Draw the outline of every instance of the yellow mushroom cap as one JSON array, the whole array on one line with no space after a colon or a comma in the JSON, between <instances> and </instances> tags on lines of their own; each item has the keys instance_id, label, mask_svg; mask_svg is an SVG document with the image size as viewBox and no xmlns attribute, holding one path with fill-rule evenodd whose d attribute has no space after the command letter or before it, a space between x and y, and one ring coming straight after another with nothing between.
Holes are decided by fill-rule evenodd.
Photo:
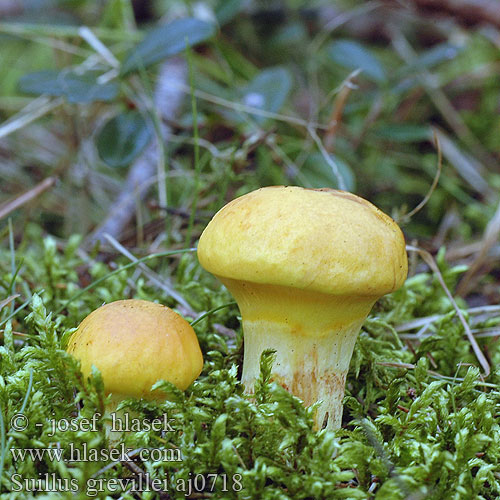
<instances>
[{"instance_id":1,"label":"yellow mushroom cap","mask_svg":"<svg viewBox=\"0 0 500 500\"><path fill-rule=\"evenodd\" d=\"M67 351L80 361L82 373L86 376L91 375L91 366L95 365L101 372L106 392L126 396L151 399L165 397L158 391L151 392L151 387L159 380L169 381L183 391L200 375L203 365L203 358L195 332L189 323L168 307L147 300L121 300L107 304L94 311L84 319L69 340Z\"/></svg>"},{"instance_id":2,"label":"yellow mushroom cap","mask_svg":"<svg viewBox=\"0 0 500 500\"><path fill-rule=\"evenodd\" d=\"M388 216L367 201L348 192L330 189L308 189L292 186L275 186L262 188L235 199L222 208L214 217L201 235L198 247L198 258L203 268L219 277L261 284L281 286L332 295L357 295L377 297L395 290L401 286L407 276L407 261L404 237L398 225Z\"/></svg>"}]
</instances>

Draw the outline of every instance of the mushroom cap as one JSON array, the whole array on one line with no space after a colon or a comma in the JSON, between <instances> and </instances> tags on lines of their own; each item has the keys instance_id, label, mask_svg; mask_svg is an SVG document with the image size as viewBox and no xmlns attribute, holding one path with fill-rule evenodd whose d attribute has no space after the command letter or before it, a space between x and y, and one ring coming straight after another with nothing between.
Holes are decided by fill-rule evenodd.
<instances>
[{"instance_id":1,"label":"mushroom cap","mask_svg":"<svg viewBox=\"0 0 500 500\"><path fill-rule=\"evenodd\" d=\"M90 376L92 364L96 366L101 372L106 393L119 394L123 396L152 399L166 397L159 391L151 392L151 387L159 380L169 381L183 391L200 375L203 365L203 358L195 332L189 323L168 307L148 301L131 299L116 301L105 305L95 310L84 319L69 340L67 351L81 362L81 371L86 376Z\"/></svg>"},{"instance_id":2,"label":"mushroom cap","mask_svg":"<svg viewBox=\"0 0 500 500\"><path fill-rule=\"evenodd\" d=\"M292 186L273 186L259 189L231 201L214 216L200 237L198 248L199 262L206 270L219 277L255 283L282 286L326 294L379 297L400 287L407 276L407 261L404 237L399 227L392 219L366 200L348 192L330 189L309 189Z\"/></svg>"}]
</instances>

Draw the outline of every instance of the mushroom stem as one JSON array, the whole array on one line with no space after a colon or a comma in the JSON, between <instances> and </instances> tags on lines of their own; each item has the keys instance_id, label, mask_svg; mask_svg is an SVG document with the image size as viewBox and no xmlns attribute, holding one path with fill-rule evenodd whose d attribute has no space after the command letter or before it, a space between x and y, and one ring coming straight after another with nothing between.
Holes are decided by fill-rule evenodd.
<instances>
[{"instance_id":1,"label":"mushroom stem","mask_svg":"<svg viewBox=\"0 0 500 500\"><path fill-rule=\"evenodd\" d=\"M242 316L244 339L244 356L242 380L248 393L253 393L255 381L259 375L261 353L265 349L275 349L276 359L272 369L273 379L302 400L306 406L322 401L314 416L315 428L320 429L324 426L331 430L339 428L341 424L345 380L357 335L375 300L374 296L356 297L341 295L330 295L287 287L250 283L219 277L238 302Z\"/></svg>"},{"instance_id":2,"label":"mushroom stem","mask_svg":"<svg viewBox=\"0 0 500 500\"><path fill-rule=\"evenodd\" d=\"M137 415L132 410L128 409L123 409L117 410L118 407L122 400L128 396L117 394L111 394L108 401L105 406L104 421L104 426L106 437L110 446L113 447L117 446L121 440L125 425L127 421ZM128 414L128 419L126 418L126 414Z\"/></svg>"},{"instance_id":3,"label":"mushroom stem","mask_svg":"<svg viewBox=\"0 0 500 500\"><path fill-rule=\"evenodd\" d=\"M104 422L104 427L105 433L108 443L111 447L115 447L119 443L121 436L122 432L115 432L112 428L111 416L114 412L116 416L116 409L120 401L118 398L112 395L110 401L105 405Z\"/></svg>"}]
</instances>

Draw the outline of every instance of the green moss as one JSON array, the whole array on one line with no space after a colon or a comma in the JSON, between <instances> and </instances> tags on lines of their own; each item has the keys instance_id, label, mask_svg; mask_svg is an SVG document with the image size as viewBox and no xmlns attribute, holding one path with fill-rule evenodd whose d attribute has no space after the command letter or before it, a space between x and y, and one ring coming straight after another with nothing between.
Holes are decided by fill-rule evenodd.
<instances>
[{"instance_id":1,"label":"green moss","mask_svg":"<svg viewBox=\"0 0 500 500\"><path fill-rule=\"evenodd\" d=\"M166 383L172 398L161 402L126 400L120 406L141 420L168 417L168 433L142 430L124 435L124 448L147 450L133 462L151 480L166 480L172 498L184 498L190 484L223 499L341 499L451 498L493 498L500 493L499 373L494 373L483 383L471 348L439 284L429 274L418 274L409 279L402 289L378 302L358 338L347 382L343 427L337 433L312 431L312 410L270 380L273 352L264 353L254 399L244 394L239 382L238 365L241 361L241 336L231 340L215 332L214 323L237 326L235 307L223 309L196 325L204 352L205 362L203 373L185 393ZM45 291L32 297L29 311L22 310L6 324L0 354L0 405L2 410L3 498L27 498L26 492L16 493L16 479L57 478L56 489L76 484L81 498L107 483L111 489L116 478L127 478L129 488L137 477L124 462L105 460L109 455L101 417L92 431L59 428L51 435L55 422L90 420L95 413L104 413L105 396L98 372L88 381L83 380L76 363L63 349L68 334L89 311L103 301L122 298L127 280L134 274L132 269L113 275L102 286L80 298L66 314L55 317L49 313L80 286L71 268L82 264L74 250L57 251L50 239L27 247L25 263L15 281L18 288L37 277ZM183 285L186 298L192 290L194 304L213 307L228 299L226 292L211 292L213 281L193 262L183 268L185 272L200 279L196 286ZM436 315L428 332L433 334L419 342L402 339L394 327L429 314ZM16 459L11 449L64 449L62 458ZM70 462L70 446L100 454L85 462ZM464 269L449 268L438 258L444 278L451 286ZM13 430L11 419L20 412L27 417L28 427L21 431ZM92 265L91 278L104 277L107 265ZM141 298L153 298L153 291L144 283L141 287ZM12 320L27 337L12 333ZM32 261L30 253L42 252L45 258ZM59 277L63 276L70 287L58 288ZM155 492L143 492L143 498L155 498ZM124 493L107 491L114 499ZM490 317L488 325L499 321Z\"/></svg>"}]
</instances>

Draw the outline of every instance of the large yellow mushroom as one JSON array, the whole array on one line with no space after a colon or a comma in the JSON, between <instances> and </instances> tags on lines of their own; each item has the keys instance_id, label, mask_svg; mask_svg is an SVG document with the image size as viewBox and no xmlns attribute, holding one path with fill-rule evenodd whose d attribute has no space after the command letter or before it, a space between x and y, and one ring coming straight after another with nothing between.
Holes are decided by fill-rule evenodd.
<instances>
[{"instance_id":1,"label":"large yellow mushroom","mask_svg":"<svg viewBox=\"0 0 500 500\"><path fill-rule=\"evenodd\" d=\"M244 356L242 381L249 393L253 392L254 383L259 374L259 360L263 349L276 349L276 359L273 369L274 379L309 405L322 400L315 417L316 428L326 425L330 429L340 428L345 380L358 332L376 300L381 296L399 288L407 276L407 260L403 234L395 222L369 202L348 192L329 189L308 189L297 187L274 186L260 189L235 199L220 210L204 230L198 245L198 257L202 266L217 277L235 297L241 312L244 335Z\"/></svg>"}]
</instances>

